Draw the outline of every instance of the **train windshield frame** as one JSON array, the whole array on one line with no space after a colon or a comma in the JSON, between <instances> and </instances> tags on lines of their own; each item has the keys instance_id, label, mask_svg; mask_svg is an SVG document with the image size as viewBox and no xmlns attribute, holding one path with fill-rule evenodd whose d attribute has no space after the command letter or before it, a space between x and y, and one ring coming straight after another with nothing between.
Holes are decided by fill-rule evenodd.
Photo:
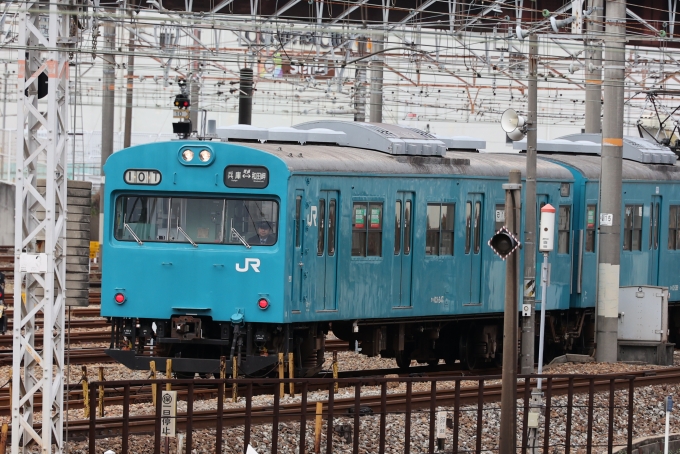
<instances>
[{"instance_id":1,"label":"train windshield frame","mask_svg":"<svg viewBox=\"0 0 680 454\"><path fill-rule=\"evenodd\" d=\"M174 197L139 194L121 194L116 199L113 231L115 239L119 241L144 243L142 242L208 244L241 244L245 241L252 246L271 246L277 243L278 231L279 204L278 200L263 198L184 197Z\"/></svg>"}]
</instances>

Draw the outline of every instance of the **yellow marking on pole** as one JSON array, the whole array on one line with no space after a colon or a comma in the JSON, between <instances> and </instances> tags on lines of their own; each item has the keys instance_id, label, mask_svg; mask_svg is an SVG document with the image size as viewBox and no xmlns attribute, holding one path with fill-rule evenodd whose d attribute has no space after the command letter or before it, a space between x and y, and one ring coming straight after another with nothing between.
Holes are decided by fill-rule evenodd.
<instances>
[{"instance_id":1,"label":"yellow marking on pole","mask_svg":"<svg viewBox=\"0 0 680 454\"><path fill-rule=\"evenodd\" d=\"M220 379L225 381L226 377L226 357L221 355L220 360ZM222 390L223 396L223 400L226 401L226 394L225 383L220 384Z\"/></svg>"},{"instance_id":2,"label":"yellow marking on pole","mask_svg":"<svg viewBox=\"0 0 680 454\"><path fill-rule=\"evenodd\" d=\"M98 405L99 415L100 417L104 417L104 387L103 385L99 385ZM102 382L104 381L104 369L101 365L99 368L98 375L99 381Z\"/></svg>"},{"instance_id":3,"label":"yellow marking on pole","mask_svg":"<svg viewBox=\"0 0 680 454\"><path fill-rule=\"evenodd\" d=\"M332 366L333 374L333 378L337 380L339 375L338 368L337 356L337 352L333 351L333 361ZM336 381L334 384L334 393L338 393L339 389L339 383Z\"/></svg>"},{"instance_id":4,"label":"yellow marking on pole","mask_svg":"<svg viewBox=\"0 0 680 454\"><path fill-rule=\"evenodd\" d=\"M602 80L598 79L586 79L585 82L587 84L598 85L602 85Z\"/></svg>"},{"instance_id":5,"label":"yellow marking on pole","mask_svg":"<svg viewBox=\"0 0 680 454\"><path fill-rule=\"evenodd\" d=\"M315 434L315 439L314 450L315 454L319 454L320 452L321 435L322 423L322 414L323 406L322 402L316 402L316 407Z\"/></svg>"},{"instance_id":6,"label":"yellow marking on pole","mask_svg":"<svg viewBox=\"0 0 680 454\"><path fill-rule=\"evenodd\" d=\"M238 376L238 364L237 357L233 357L232 364L232 377L235 381ZM238 389L236 381L232 385L232 400L233 402L237 402L238 396Z\"/></svg>"},{"instance_id":7,"label":"yellow marking on pole","mask_svg":"<svg viewBox=\"0 0 680 454\"><path fill-rule=\"evenodd\" d=\"M168 380L171 379L172 375L172 359L167 359L166 362L166 377ZM166 383L166 391L171 391L172 386L170 382Z\"/></svg>"},{"instance_id":8,"label":"yellow marking on pole","mask_svg":"<svg viewBox=\"0 0 680 454\"><path fill-rule=\"evenodd\" d=\"M89 386L87 374L87 367L83 365L81 369L81 378L83 391L83 395L84 415L85 419L89 418L91 409L90 408L89 390Z\"/></svg>"},{"instance_id":9,"label":"yellow marking on pole","mask_svg":"<svg viewBox=\"0 0 680 454\"><path fill-rule=\"evenodd\" d=\"M603 138L603 144L607 145L616 146L623 146L623 139L621 138Z\"/></svg>"}]
</instances>

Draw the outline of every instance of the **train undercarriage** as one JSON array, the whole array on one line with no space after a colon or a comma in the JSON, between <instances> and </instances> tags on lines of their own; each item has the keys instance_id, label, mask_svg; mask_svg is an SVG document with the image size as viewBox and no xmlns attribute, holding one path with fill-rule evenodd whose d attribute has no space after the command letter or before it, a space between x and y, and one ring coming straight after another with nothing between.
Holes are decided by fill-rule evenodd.
<instances>
[{"instance_id":1,"label":"train undercarriage","mask_svg":"<svg viewBox=\"0 0 680 454\"><path fill-rule=\"evenodd\" d=\"M178 377L193 377L197 372L203 376L218 375L222 366L229 377L233 375L235 365L238 375L253 377L273 376L277 373L280 353L287 359L289 352L293 354L294 372L296 377L308 377L317 374L323 368L326 338L331 331L337 337L348 342L350 351L358 347L361 353L369 357L395 358L398 367L406 368L414 361L436 366L443 359L448 365L459 361L464 369L478 369L486 367L499 367L502 363L503 316L498 314L485 317L437 319L361 320L290 324L272 324L244 323L240 321L216 322L207 317L188 315L176 316L169 320L112 318L111 347L106 353L131 369L148 370L153 360L157 371L165 371L168 358L172 360L171 368ZM546 321L544 362L565 353L592 354L594 342L593 310L549 311ZM538 324L536 341L538 345Z\"/></svg>"}]
</instances>

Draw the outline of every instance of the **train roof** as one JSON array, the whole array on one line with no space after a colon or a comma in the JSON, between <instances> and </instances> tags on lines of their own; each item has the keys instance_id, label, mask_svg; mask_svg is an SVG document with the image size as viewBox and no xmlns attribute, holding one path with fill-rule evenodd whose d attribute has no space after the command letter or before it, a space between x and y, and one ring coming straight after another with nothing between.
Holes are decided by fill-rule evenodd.
<instances>
[{"instance_id":1,"label":"train roof","mask_svg":"<svg viewBox=\"0 0 680 454\"><path fill-rule=\"evenodd\" d=\"M680 180L680 166L678 163L672 164L645 164L624 159L622 162L622 180L676 181ZM563 163L577 170L585 177L592 180L599 180L600 176L601 160L600 156L552 154L547 156L541 155L539 161L544 160L549 160Z\"/></svg>"},{"instance_id":2,"label":"train roof","mask_svg":"<svg viewBox=\"0 0 680 454\"><path fill-rule=\"evenodd\" d=\"M343 173L384 174L426 174L480 176L507 178L510 170L520 170L524 175L526 155L498 153L475 153L455 151L447 151L443 157L392 155L376 151L358 148L321 145L304 145L289 143L281 144L267 142L242 144L271 154L283 160L291 172L320 172ZM541 159L537 164L537 178L570 181L574 178L567 169L556 163Z\"/></svg>"}]
</instances>

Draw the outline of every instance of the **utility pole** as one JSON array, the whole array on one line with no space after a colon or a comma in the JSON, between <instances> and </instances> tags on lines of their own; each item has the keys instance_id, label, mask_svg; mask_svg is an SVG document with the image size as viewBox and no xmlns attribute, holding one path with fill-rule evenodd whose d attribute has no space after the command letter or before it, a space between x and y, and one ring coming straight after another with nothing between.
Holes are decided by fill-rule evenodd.
<instances>
[{"instance_id":1,"label":"utility pole","mask_svg":"<svg viewBox=\"0 0 680 454\"><path fill-rule=\"evenodd\" d=\"M515 454L517 442L517 337L518 321L518 278L520 254L516 251L507 257L506 266L504 320L503 343L503 356L501 402L501 414L499 444L499 454ZM521 213L521 171L512 169L509 176L509 184L502 185L506 191L505 212L506 227L514 236L519 236Z\"/></svg>"},{"instance_id":2,"label":"utility pole","mask_svg":"<svg viewBox=\"0 0 680 454\"><path fill-rule=\"evenodd\" d=\"M200 88L198 75L200 71L200 49L196 43L193 48L194 59L192 63L192 67L191 76L189 80L190 88L190 118L192 125L192 129L195 131L200 131L198 118L199 108L199 94ZM194 36L199 40L201 35L199 29L194 29L193 32Z\"/></svg>"},{"instance_id":3,"label":"utility pole","mask_svg":"<svg viewBox=\"0 0 680 454\"><path fill-rule=\"evenodd\" d=\"M521 360L521 374L530 374L534 373L535 311L536 273L536 254L535 250L536 226L536 178L537 144L537 79L538 39L535 33L531 33L529 44L528 104L526 175L524 241L524 271L523 304L530 305L530 315L522 317Z\"/></svg>"},{"instance_id":4,"label":"utility pole","mask_svg":"<svg viewBox=\"0 0 680 454\"><path fill-rule=\"evenodd\" d=\"M601 120L602 108L602 33L603 29L602 24L602 0L590 0L589 5L592 11L588 18L587 27L588 31L585 64L586 81L586 90L585 133L600 133L602 126Z\"/></svg>"},{"instance_id":5,"label":"utility pole","mask_svg":"<svg viewBox=\"0 0 680 454\"><path fill-rule=\"evenodd\" d=\"M104 199L103 195L104 193L105 177L103 169L107 159L113 152L114 124L115 94L115 45L116 27L115 22L111 19L107 19L104 23L104 30L103 34L104 44L104 48L102 56L103 62L103 73L102 120L101 147L101 171L99 225L99 241L103 246L103 239L101 235L103 231Z\"/></svg>"},{"instance_id":6,"label":"utility pole","mask_svg":"<svg viewBox=\"0 0 680 454\"><path fill-rule=\"evenodd\" d=\"M623 129L625 63L624 58L626 25L626 0L606 0L605 52L604 69L604 113L601 160L600 193L600 207L598 277L596 334L596 361L601 362L617 362L617 357L620 256Z\"/></svg>"},{"instance_id":7,"label":"utility pole","mask_svg":"<svg viewBox=\"0 0 680 454\"><path fill-rule=\"evenodd\" d=\"M366 60L360 60L356 64L354 99L354 110L355 108L354 119L355 122L366 122L365 107L366 102L365 95L366 69ZM359 57L363 57L366 53L366 36L361 36L357 38L358 54Z\"/></svg>"},{"instance_id":8,"label":"utility pole","mask_svg":"<svg viewBox=\"0 0 680 454\"><path fill-rule=\"evenodd\" d=\"M132 124L133 102L134 67L134 32L132 28L129 32L129 52L127 64L127 76L126 97L125 116L124 139L124 148L127 148L131 146L131 130Z\"/></svg>"},{"instance_id":9,"label":"utility pole","mask_svg":"<svg viewBox=\"0 0 680 454\"><path fill-rule=\"evenodd\" d=\"M386 36L386 35L372 42L372 51L376 54L372 57L371 66L370 101L370 122L377 123L382 123L383 95L383 56L381 52L384 47L384 43Z\"/></svg>"}]
</instances>

